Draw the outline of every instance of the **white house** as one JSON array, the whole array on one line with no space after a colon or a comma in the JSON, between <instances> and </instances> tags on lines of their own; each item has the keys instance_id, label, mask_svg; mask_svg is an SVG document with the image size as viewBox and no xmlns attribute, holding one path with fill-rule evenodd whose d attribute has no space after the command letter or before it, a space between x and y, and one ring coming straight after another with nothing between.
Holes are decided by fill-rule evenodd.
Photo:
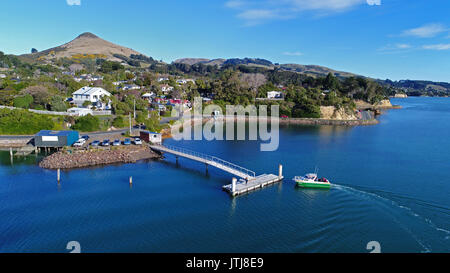
<instances>
[{"instance_id":1,"label":"white house","mask_svg":"<svg viewBox=\"0 0 450 273\"><path fill-rule=\"evenodd\" d=\"M267 98L270 99L282 99L283 97L283 93L279 91L271 91L267 92Z\"/></svg>"},{"instance_id":2,"label":"white house","mask_svg":"<svg viewBox=\"0 0 450 273\"><path fill-rule=\"evenodd\" d=\"M93 115L93 111L92 110L87 108L82 108L75 107L68 109L67 112L73 114L77 116L85 116L89 114Z\"/></svg>"},{"instance_id":3,"label":"white house","mask_svg":"<svg viewBox=\"0 0 450 273\"><path fill-rule=\"evenodd\" d=\"M149 100L149 102L154 95L154 93L152 92L148 93L146 93L141 96L143 98L141 99Z\"/></svg>"},{"instance_id":4,"label":"white house","mask_svg":"<svg viewBox=\"0 0 450 273\"><path fill-rule=\"evenodd\" d=\"M74 77L74 80L78 82L81 82L83 80L90 82L96 81L103 80L103 77L101 76L94 76L90 74L84 74L79 77Z\"/></svg>"},{"instance_id":5,"label":"white house","mask_svg":"<svg viewBox=\"0 0 450 273\"><path fill-rule=\"evenodd\" d=\"M166 77L159 77L158 80L158 82L167 81L170 79Z\"/></svg>"},{"instance_id":6,"label":"white house","mask_svg":"<svg viewBox=\"0 0 450 273\"><path fill-rule=\"evenodd\" d=\"M163 93L166 93L171 91L175 88L167 84L163 84L162 86L161 84L161 89Z\"/></svg>"},{"instance_id":7,"label":"white house","mask_svg":"<svg viewBox=\"0 0 450 273\"><path fill-rule=\"evenodd\" d=\"M130 90L140 90L141 88L140 86L133 84L127 84L125 85L124 85L122 89L125 91Z\"/></svg>"},{"instance_id":8,"label":"white house","mask_svg":"<svg viewBox=\"0 0 450 273\"><path fill-rule=\"evenodd\" d=\"M4 74L0 74L0 78L6 78L6 75Z\"/></svg>"},{"instance_id":9,"label":"white house","mask_svg":"<svg viewBox=\"0 0 450 273\"><path fill-rule=\"evenodd\" d=\"M91 78L87 81L100 81L104 79L104 77L102 76L91 76Z\"/></svg>"},{"instance_id":10,"label":"white house","mask_svg":"<svg viewBox=\"0 0 450 273\"><path fill-rule=\"evenodd\" d=\"M196 82L192 79L180 79L176 81L178 84L187 84L189 82L194 83Z\"/></svg>"},{"instance_id":11,"label":"white house","mask_svg":"<svg viewBox=\"0 0 450 273\"><path fill-rule=\"evenodd\" d=\"M91 106L93 106L99 109L104 110L109 110L111 109L110 100L107 104L103 102L102 101L102 97L106 96L109 97L112 95L107 91L102 88L96 87L84 87L80 89L73 93L73 103L79 107L83 107L83 104L87 101L91 103Z\"/></svg>"},{"instance_id":12,"label":"white house","mask_svg":"<svg viewBox=\"0 0 450 273\"><path fill-rule=\"evenodd\" d=\"M127 81L118 81L111 83L115 86L119 86L118 85L127 83Z\"/></svg>"}]
</instances>

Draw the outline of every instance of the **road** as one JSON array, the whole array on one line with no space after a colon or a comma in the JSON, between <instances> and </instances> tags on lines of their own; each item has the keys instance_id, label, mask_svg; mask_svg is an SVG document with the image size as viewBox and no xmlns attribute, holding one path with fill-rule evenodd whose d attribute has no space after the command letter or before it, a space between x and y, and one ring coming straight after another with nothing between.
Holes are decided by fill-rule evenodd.
<instances>
[{"instance_id":1,"label":"road","mask_svg":"<svg viewBox=\"0 0 450 273\"><path fill-rule=\"evenodd\" d=\"M27 139L32 138L35 136L33 135L29 135L31 136L25 135L16 136L12 135L0 135L0 139Z\"/></svg>"},{"instance_id":2,"label":"road","mask_svg":"<svg viewBox=\"0 0 450 273\"><path fill-rule=\"evenodd\" d=\"M84 133L80 133L80 136L86 135L91 136L107 135L120 134L125 133L129 131L128 127L127 129L122 129L110 131L96 132ZM33 135L0 135L0 139L27 139L32 138L35 136ZM160 124L167 124L172 120L178 120L182 118L182 116L178 117L165 117L161 118ZM140 129L132 127L132 131L139 130Z\"/></svg>"}]
</instances>

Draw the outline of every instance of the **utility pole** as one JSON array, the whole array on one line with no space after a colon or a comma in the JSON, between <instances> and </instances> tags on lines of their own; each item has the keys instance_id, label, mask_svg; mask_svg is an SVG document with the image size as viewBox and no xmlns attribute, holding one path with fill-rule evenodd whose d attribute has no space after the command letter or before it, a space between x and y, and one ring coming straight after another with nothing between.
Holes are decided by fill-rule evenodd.
<instances>
[{"instance_id":1,"label":"utility pole","mask_svg":"<svg viewBox=\"0 0 450 273\"><path fill-rule=\"evenodd\" d=\"M131 137L132 133L132 129L131 116L131 112L129 115L129 129L130 133L129 131Z\"/></svg>"},{"instance_id":2,"label":"utility pole","mask_svg":"<svg viewBox=\"0 0 450 273\"><path fill-rule=\"evenodd\" d=\"M136 99L134 99L134 113L133 118L136 119Z\"/></svg>"}]
</instances>

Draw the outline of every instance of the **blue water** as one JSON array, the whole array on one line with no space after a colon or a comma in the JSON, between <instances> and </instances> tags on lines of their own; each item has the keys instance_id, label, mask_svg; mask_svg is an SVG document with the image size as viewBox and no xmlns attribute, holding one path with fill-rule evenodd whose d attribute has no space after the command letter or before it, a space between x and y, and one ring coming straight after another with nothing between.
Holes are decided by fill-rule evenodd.
<instances>
[{"instance_id":1,"label":"blue water","mask_svg":"<svg viewBox=\"0 0 450 273\"><path fill-rule=\"evenodd\" d=\"M380 125L353 127L331 126L283 126L280 131L280 148L274 152L259 152L259 142L241 141L183 141L166 140L166 143L188 148L217 156L261 173L277 173L279 162L284 166L285 182L233 199L220 189L222 185L230 183L231 175L210 167L207 174L204 165L182 159L178 167L170 154L164 161L152 161L63 172L61 185L56 184L56 171L42 170L35 164L38 159L33 155L25 159L16 159L11 163L8 152L0 154L0 252L68 252L65 245L70 241L79 241L82 252L368 252L366 246L369 241L379 241L382 252L450 252L450 100L446 98L409 98L392 100L394 104L403 105L402 109L388 111L380 117ZM318 165L320 176L327 177L336 184L331 190L307 190L296 188L291 178L314 170ZM128 184L129 176L133 176L133 187Z\"/></svg>"}]
</instances>

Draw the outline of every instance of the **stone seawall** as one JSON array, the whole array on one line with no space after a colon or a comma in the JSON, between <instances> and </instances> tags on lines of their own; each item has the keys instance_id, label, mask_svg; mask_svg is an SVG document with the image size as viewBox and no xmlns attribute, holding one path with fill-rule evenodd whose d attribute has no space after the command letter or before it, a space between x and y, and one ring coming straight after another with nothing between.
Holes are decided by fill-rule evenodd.
<instances>
[{"instance_id":1,"label":"stone seawall","mask_svg":"<svg viewBox=\"0 0 450 273\"><path fill-rule=\"evenodd\" d=\"M60 151L44 158L39 164L40 167L48 169L68 169L79 168L102 165L121 163L134 163L140 160L149 159L156 159L161 157L160 155L152 151L148 146L144 145L145 146L136 146L122 147L115 149L112 146L112 150L107 149L103 150L76 151L72 153L68 153L67 151Z\"/></svg>"},{"instance_id":2,"label":"stone seawall","mask_svg":"<svg viewBox=\"0 0 450 273\"><path fill-rule=\"evenodd\" d=\"M368 125L372 125L377 124L380 122L375 119L366 120L358 119L351 120L351 119L346 120L338 119L309 118L279 118L279 124L287 124L310 125L342 125L349 126ZM241 121L243 120L248 121L258 121L260 118L248 117L224 117L224 122L228 120ZM267 118L263 118L260 120L264 121L271 122L271 117ZM212 118L205 118L204 123Z\"/></svg>"},{"instance_id":3,"label":"stone seawall","mask_svg":"<svg viewBox=\"0 0 450 273\"><path fill-rule=\"evenodd\" d=\"M280 119L280 124L288 124L309 125L332 125L353 126L370 125L374 125L379 123L379 121L375 119L367 120L336 120L330 119L332 120L326 119L306 119L297 118L299 119L292 118L290 119Z\"/></svg>"},{"instance_id":4,"label":"stone seawall","mask_svg":"<svg viewBox=\"0 0 450 273\"><path fill-rule=\"evenodd\" d=\"M376 119L363 119L345 120L333 119L311 118L279 118L279 125L290 125L288 124L296 125L329 125L352 126L356 126L375 125L380 122ZM163 138L169 138L173 136L171 134L172 130L181 132L183 127L189 124L194 127L195 123L195 120L203 124L210 121L214 121L214 117L204 117L202 118L197 118L185 120L184 122L173 125L168 129L164 130L163 134ZM248 122L251 121L253 122L261 120L257 117L229 116L221 116L216 120L222 120L224 124L228 121L235 121L233 122L242 121ZM263 121L267 120L268 123L271 123L271 117L260 119Z\"/></svg>"}]
</instances>

